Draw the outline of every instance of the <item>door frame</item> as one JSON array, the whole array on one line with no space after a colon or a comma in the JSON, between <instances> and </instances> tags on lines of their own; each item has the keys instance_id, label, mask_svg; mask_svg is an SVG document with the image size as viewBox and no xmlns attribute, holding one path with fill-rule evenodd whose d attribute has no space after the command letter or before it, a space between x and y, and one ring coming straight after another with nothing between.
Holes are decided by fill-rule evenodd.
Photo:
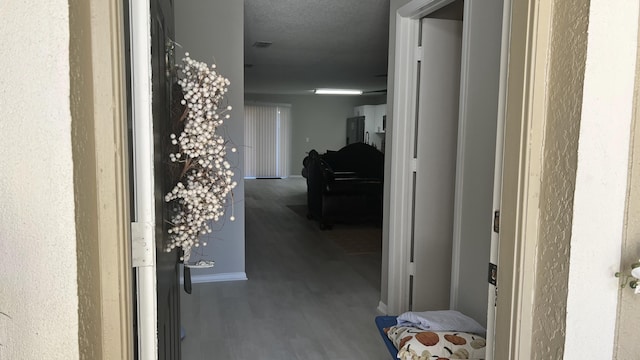
<instances>
[{"instance_id":1,"label":"door frame","mask_svg":"<svg viewBox=\"0 0 640 360\"><path fill-rule=\"evenodd\" d=\"M73 149L76 214L78 245L78 274L79 342L79 353L91 358L108 359L133 359L132 269L131 265L127 128L123 5L122 1L75 0L69 2L69 20L70 36L72 139L77 145Z\"/></svg>"},{"instance_id":2,"label":"door frame","mask_svg":"<svg viewBox=\"0 0 640 360\"><path fill-rule=\"evenodd\" d=\"M409 306L409 278L410 270L408 265L411 248L412 202L413 191L412 180L416 164L411 155L413 151L413 120L417 115L417 99L418 73L417 64L418 50L416 45L420 36L420 18L454 1L455 0L413 0L398 10L396 16L396 30L395 73L393 108L393 127L391 149L390 207L389 218L388 289L387 312L396 314L407 310Z\"/></svg>"},{"instance_id":3,"label":"door frame","mask_svg":"<svg viewBox=\"0 0 640 360\"><path fill-rule=\"evenodd\" d=\"M505 133L502 198L501 202L502 222L501 237L510 239L499 243L500 265L498 276L500 283L500 295L496 309L495 358L502 359L528 358L531 350L531 314L537 232L538 208L534 200L540 195L539 171L545 123L532 120L544 114L544 81L545 55L549 46L549 24L551 4L540 4L534 0L519 2L505 0L505 23L509 25L509 30L508 64L502 64L501 73L507 72L506 85L504 108ZM410 234L411 230L411 181L415 163L411 156L412 119L416 116L416 89L417 85L416 46L418 42L420 18L454 1L452 0L412 0L396 12L396 40L393 112L393 137L391 161L390 202L389 230L388 313L398 313L408 308Z\"/></svg>"}]
</instances>

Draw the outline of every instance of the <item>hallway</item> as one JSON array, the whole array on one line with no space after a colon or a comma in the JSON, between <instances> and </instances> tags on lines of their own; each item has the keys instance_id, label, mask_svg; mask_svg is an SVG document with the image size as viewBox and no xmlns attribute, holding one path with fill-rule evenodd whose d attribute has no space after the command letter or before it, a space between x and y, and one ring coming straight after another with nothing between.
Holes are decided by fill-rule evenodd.
<instances>
[{"instance_id":1,"label":"hallway","mask_svg":"<svg viewBox=\"0 0 640 360\"><path fill-rule=\"evenodd\" d=\"M182 343L182 352L184 360L219 359L314 359L323 360L388 359L389 355L375 327L374 319L380 295L380 227L373 224L361 225L336 225L332 231L320 231L317 222L305 219L306 185L304 178L292 178L280 180L245 180L246 218L246 270L249 281L194 284L192 296L182 293L181 302L182 324L186 331L186 337Z\"/></svg>"}]
</instances>

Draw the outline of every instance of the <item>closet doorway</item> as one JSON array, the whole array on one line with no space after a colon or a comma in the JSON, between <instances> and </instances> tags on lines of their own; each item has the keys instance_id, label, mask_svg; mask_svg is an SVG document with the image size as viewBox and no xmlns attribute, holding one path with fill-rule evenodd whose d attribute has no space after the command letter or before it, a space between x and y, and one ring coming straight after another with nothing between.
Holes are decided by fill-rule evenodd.
<instances>
[{"instance_id":1,"label":"closet doorway","mask_svg":"<svg viewBox=\"0 0 640 360\"><path fill-rule=\"evenodd\" d=\"M490 263L497 264L497 258L492 258L492 248L498 245L492 231L494 209L494 181L501 181L495 174L501 156L500 86L503 82L503 0L463 3L462 24L449 18L431 19L433 15L456 3L450 0L413 0L399 10L396 25L396 54L393 114L393 135L389 256L388 312L437 310L447 308L458 310L472 317L488 328L487 341L488 358L492 358L495 286L489 283ZM457 42L462 45L457 49L450 44Z\"/></svg>"}]
</instances>

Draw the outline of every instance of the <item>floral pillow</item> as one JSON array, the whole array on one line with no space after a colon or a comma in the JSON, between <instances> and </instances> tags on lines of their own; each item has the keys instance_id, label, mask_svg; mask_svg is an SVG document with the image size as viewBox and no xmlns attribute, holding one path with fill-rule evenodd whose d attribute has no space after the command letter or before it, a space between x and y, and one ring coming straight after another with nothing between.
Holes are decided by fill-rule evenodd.
<instances>
[{"instance_id":1,"label":"floral pillow","mask_svg":"<svg viewBox=\"0 0 640 360\"><path fill-rule=\"evenodd\" d=\"M459 359L485 359L485 354L486 342L484 338L474 334L462 332L448 331L426 331L415 327L399 326L394 326L384 329L386 334L394 344L398 350L398 359L405 360L436 360Z\"/></svg>"}]
</instances>

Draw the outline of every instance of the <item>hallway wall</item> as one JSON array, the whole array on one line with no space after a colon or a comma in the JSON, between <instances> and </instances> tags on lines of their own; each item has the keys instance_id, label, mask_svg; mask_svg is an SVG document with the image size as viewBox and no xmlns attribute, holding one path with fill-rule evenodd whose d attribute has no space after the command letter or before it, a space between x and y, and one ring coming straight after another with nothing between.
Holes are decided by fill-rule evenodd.
<instances>
[{"instance_id":1,"label":"hallway wall","mask_svg":"<svg viewBox=\"0 0 640 360\"><path fill-rule=\"evenodd\" d=\"M179 62L185 52L189 52L192 58L209 63L215 62L220 73L230 80L229 90L225 97L226 102L233 107L230 119L225 122L228 138L239 149L235 156L229 156L235 168L235 179L239 185L234 189L235 222L230 222L231 208L226 213L225 218L212 225L213 232L207 246L200 248L198 252L202 251L204 258L216 261L214 269L192 269L192 276L209 276L213 274L232 274L237 277L243 277L245 270L244 243L244 184L242 180L244 153L242 145L244 141L244 96L243 35L244 3L240 1L218 1L198 2L179 0L175 2L175 23L176 41L182 46L177 48L176 62ZM194 255L194 260L200 259Z\"/></svg>"}]
</instances>

